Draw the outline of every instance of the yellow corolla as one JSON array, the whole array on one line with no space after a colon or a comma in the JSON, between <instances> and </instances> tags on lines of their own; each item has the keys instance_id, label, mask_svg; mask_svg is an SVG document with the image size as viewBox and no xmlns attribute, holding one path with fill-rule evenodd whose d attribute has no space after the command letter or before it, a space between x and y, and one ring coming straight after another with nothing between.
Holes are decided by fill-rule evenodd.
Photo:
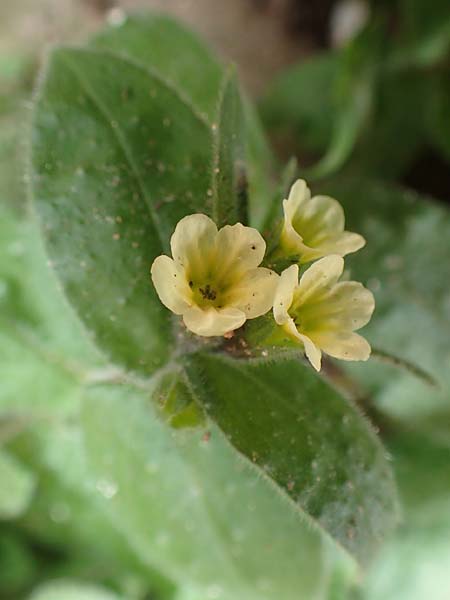
<instances>
[{"instance_id":1,"label":"yellow corolla","mask_svg":"<svg viewBox=\"0 0 450 600\"><path fill-rule=\"evenodd\" d=\"M210 218L202 214L193 214L182 219L177 225L171 239L171 249L173 258L163 255L156 258L151 269L152 280L161 302L175 314L182 315L186 327L195 334L202 336L219 336L242 326L246 320L260 316L272 309L274 294L279 276L271 270L258 266L263 259L266 247L265 241L257 230L238 224L225 226L219 230Z\"/></svg>"},{"instance_id":2,"label":"yellow corolla","mask_svg":"<svg viewBox=\"0 0 450 600\"><path fill-rule=\"evenodd\" d=\"M338 282L344 267L344 259L337 255L331 255L319 260L307 269L298 282L299 267L294 264L281 273L274 301L274 317L277 324L281 326L289 339L303 345L307 357L316 370L320 371L322 351L338 359L349 360L368 360L371 350L369 343L363 337L353 332L364 326L370 319L375 306L373 294L360 283L352 281Z\"/></svg>"},{"instance_id":3,"label":"yellow corolla","mask_svg":"<svg viewBox=\"0 0 450 600\"><path fill-rule=\"evenodd\" d=\"M299 263L306 263L331 254L336 254L342 256L356 251L365 245L365 240L360 234L344 231L345 221L343 208L336 200L328 196L315 196L311 198L311 193L304 180L299 179L293 184L288 199L283 200L284 222L280 240L280 253L291 256L299 256Z\"/></svg>"}]
</instances>

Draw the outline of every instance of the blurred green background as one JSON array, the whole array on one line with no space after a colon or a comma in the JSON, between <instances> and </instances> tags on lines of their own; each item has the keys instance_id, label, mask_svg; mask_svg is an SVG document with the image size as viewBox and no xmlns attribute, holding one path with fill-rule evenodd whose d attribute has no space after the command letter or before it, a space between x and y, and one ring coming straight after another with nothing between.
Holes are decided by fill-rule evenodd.
<instances>
[{"instance_id":1,"label":"blurred green background","mask_svg":"<svg viewBox=\"0 0 450 600\"><path fill-rule=\"evenodd\" d=\"M96 477L86 454L84 436L91 435L94 453L115 442L110 461L121 465L132 482L140 479L146 439L137 440L130 457L119 434L109 440L96 439L96 429L108 414L109 391L104 390L103 411L86 417L81 429L78 414L84 376L102 376L100 359L62 295L49 268L27 199L26 158L33 86L46 49L51 43L80 43L105 23L114 26L126 18L125 11L139 8L165 10L201 34L225 61L236 61L241 80L257 104L281 166L294 155L300 170L319 192L334 193L344 203L350 226L370 239L366 254L352 263L352 273L377 293L378 316L368 329L372 343L422 367L440 383L436 390L404 370L373 364L349 366L345 373L391 454L403 508L403 522L365 575L355 580L354 571L331 546L306 533L300 544L298 563L298 599L450 600L450 248L450 56L450 8L448 0L343 1L245 0L212 1L4 0L0 6L0 431L0 599L66 600L156 599L199 600L227 597L217 585L198 592L181 573L167 573L148 558L148 544L163 547L168 542L162 533L151 542L139 533L139 514L144 520L151 494L127 498L128 517L119 518L109 505L118 492L115 481ZM151 462L143 466L150 471L159 467Z\"/></svg>"}]
</instances>

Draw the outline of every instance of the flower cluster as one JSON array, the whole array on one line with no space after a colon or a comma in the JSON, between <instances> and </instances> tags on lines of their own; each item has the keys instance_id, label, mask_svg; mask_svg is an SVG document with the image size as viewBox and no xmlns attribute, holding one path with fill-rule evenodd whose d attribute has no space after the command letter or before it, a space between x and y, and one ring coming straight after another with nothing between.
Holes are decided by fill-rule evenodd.
<instances>
[{"instance_id":1,"label":"flower cluster","mask_svg":"<svg viewBox=\"0 0 450 600\"><path fill-rule=\"evenodd\" d=\"M374 296L359 283L351 281L339 281L344 269L344 261L342 257L363 247L366 241L358 234L344 230L344 214L341 205L329 196L312 196L304 180L298 180L293 184L288 199L283 201L284 220L278 243L270 258L288 258L296 262L279 275L272 269L260 266L265 256L266 246L264 239L256 229L239 224L227 225L219 230L210 218L202 214L186 216L177 225L171 240L172 258L163 255L156 258L151 269L152 280L162 303L177 315L182 315L184 323L189 330L200 336L221 336L241 327L246 321L263 315L273 308L274 323L281 339L301 345L314 368L320 371L322 351L331 356L345 360L367 360L370 354L370 347L367 341L355 332L369 321L374 309ZM304 271L299 280L299 265L316 261Z\"/></svg>"}]
</instances>

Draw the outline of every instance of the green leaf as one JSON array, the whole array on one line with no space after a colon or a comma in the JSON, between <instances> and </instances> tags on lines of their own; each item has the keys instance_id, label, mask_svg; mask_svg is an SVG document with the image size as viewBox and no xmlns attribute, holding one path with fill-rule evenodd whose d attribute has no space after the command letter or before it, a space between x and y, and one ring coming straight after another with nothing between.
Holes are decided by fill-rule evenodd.
<instances>
[{"instance_id":1,"label":"green leaf","mask_svg":"<svg viewBox=\"0 0 450 600\"><path fill-rule=\"evenodd\" d=\"M425 598L439 598L450 585L448 566L450 558L450 517L448 509L450 498L450 479L448 467L450 456L450 449L448 445L442 445L431 437L416 434L410 431L398 432L391 434L390 446L393 456L402 499L405 506L405 516L403 526L389 542L370 569L364 587L363 600L421 600Z\"/></svg>"},{"instance_id":2,"label":"green leaf","mask_svg":"<svg viewBox=\"0 0 450 600\"><path fill-rule=\"evenodd\" d=\"M444 75L437 79L430 102L428 124L428 130L431 141L436 148L443 154L445 159L450 163L450 115L448 109L450 102L450 87L449 78Z\"/></svg>"},{"instance_id":3,"label":"green leaf","mask_svg":"<svg viewBox=\"0 0 450 600\"><path fill-rule=\"evenodd\" d=\"M314 153L322 152L327 145L331 136L334 119L334 113L331 109L333 102L333 82L335 78L338 64L338 56L331 53L324 53L312 57L281 72L270 85L268 90L261 102L260 109L263 122L276 137L292 145Z\"/></svg>"},{"instance_id":4,"label":"green leaf","mask_svg":"<svg viewBox=\"0 0 450 600\"><path fill-rule=\"evenodd\" d=\"M382 538L391 530L397 519L395 490L389 465L386 460L385 452L369 425L348 402L296 358L269 362L259 359L248 361L227 358L221 355L196 354L186 357L187 370L196 398L224 432L230 442L250 461L258 465L265 475L275 481L302 514L308 517L362 562L367 561ZM232 380L234 393L229 394Z\"/></svg>"},{"instance_id":5,"label":"green leaf","mask_svg":"<svg viewBox=\"0 0 450 600\"><path fill-rule=\"evenodd\" d=\"M398 34L398 46L395 50L393 60L396 65L408 67L414 66L425 67L433 66L438 61L445 61L450 48L450 17L447 0L435 0L432 7L424 0L399 0L399 20L400 26Z\"/></svg>"},{"instance_id":6,"label":"green leaf","mask_svg":"<svg viewBox=\"0 0 450 600\"><path fill-rule=\"evenodd\" d=\"M91 579L95 576L97 582L102 583L106 581L117 589L123 590L125 597L134 597L137 588L162 599L170 598L174 587L156 571L142 561L139 552L130 547L127 539L117 528L116 524L105 510L105 494L111 493L104 481L98 481L87 466L83 441L78 421L74 416L68 421L59 420L53 427L47 423L37 423L11 443L11 448L20 459L39 479L39 484L26 514L19 522L22 537L33 550L38 545L47 549L39 564L39 574L41 579L56 577Z\"/></svg>"},{"instance_id":7,"label":"green leaf","mask_svg":"<svg viewBox=\"0 0 450 600\"><path fill-rule=\"evenodd\" d=\"M34 199L50 256L67 295L90 330L94 332L98 344L113 360L145 373L151 372L167 359L172 334L169 313L161 304L150 282L149 269L153 259L168 248L170 236L179 219L189 213L210 211L207 191L210 185L211 133L207 124L191 105L156 73L126 58L99 51L67 50L54 51L39 90L34 117L32 161L32 178Z\"/></svg>"},{"instance_id":8,"label":"green leaf","mask_svg":"<svg viewBox=\"0 0 450 600\"><path fill-rule=\"evenodd\" d=\"M345 166L346 171L393 178L405 172L414 160L424 143L425 126L424 119L417 119L418 112L427 113L431 94L435 86L433 77L425 72L395 64L395 57L387 44L383 44L383 30L357 38L344 52L317 56L288 69L275 80L262 104L262 115L265 122L275 135L284 138L290 150L300 154L300 163L307 167L317 155L324 154L323 158L310 169L309 177L321 177Z\"/></svg>"},{"instance_id":9,"label":"green leaf","mask_svg":"<svg viewBox=\"0 0 450 600\"><path fill-rule=\"evenodd\" d=\"M358 179L348 179L328 186L322 190L336 197L345 207L348 229L361 232L368 242L365 250L349 259L351 278L365 283L375 293L376 307L374 315L364 334L374 346L417 365L431 374L441 387L435 390L412 375L394 367L381 364L374 360L363 363L350 364L345 367L370 394L377 406L392 416L410 421L426 423L425 417L448 410L450 393L450 376L448 365L450 330L450 300L447 282L450 278L450 265L443 257L450 253L450 213L446 208L425 197L399 187Z\"/></svg>"},{"instance_id":10,"label":"green leaf","mask_svg":"<svg viewBox=\"0 0 450 600\"><path fill-rule=\"evenodd\" d=\"M129 16L121 26L109 28L94 37L91 44L128 56L145 67L150 66L166 79L174 83L186 96L201 114L203 114L213 126L224 75L224 69L212 52L198 37L176 21L166 16L145 13L138 16ZM262 222L269 206L273 190L272 173L274 161L256 112L245 95L242 99L245 124L245 137L250 221L252 225L257 226Z\"/></svg>"},{"instance_id":11,"label":"green leaf","mask_svg":"<svg viewBox=\"0 0 450 600\"><path fill-rule=\"evenodd\" d=\"M245 166L245 140L243 111L237 81L234 73L230 73L225 78L220 98L214 127L213 168L212 188L213 198L213 218L219 227L237 222L247 223L248 219L247 210L247 186Z\"/></svg>"},{"instance_id":12,"label":"green leaf","mask_svg":"<svg viewBox=\"0 0 450 600\"><path fill-rule=\"evenodd\" d=\"M187 94L191 102L212 123L214 119L223 75L223 68L211 51L194 33L166 15L146 13L139 15L129 15L120 26L108 27L92 38L91 46L128 56L138 62L153 68Z\"/></svg>"},{"instance_id":13,"label":"green leaf","mask_svg":"<svg viewBox=\"0 0 450 600\"><path fill-rule=\"evenodd\" d=\"M348 564L343 556L337 555L333 547L301 519L281 495L274 492L273 485L246 461L242 461L229 445L218 428L210 423L207 429L183 430L170 430L160 422L146 394L126 386L102 386L90 390L83 405L83 422L87 456L105 495L103 508L144 562L157 569L184 589L192 587L200 598L212 596L222 599L242 598L259 600L311 598L324 593L336 565Z\"/></svg>"},{"instance_id":14,"label":"green leaf","mask_svg":"<svg viewBox=\"0 0 450 600\"><path fill-rule=\"evenodd\" d=\"M265 112L269 115L281 113L285 104L290 109L287 118L301 126L306 125L306 140L308 140L308 120L312 130L325 131L325 123L329 137L326 141L327 148L320 160L307 170L310 178L319 178L330 175L340 169L350 156L366 124L372 108L375 86L378 75L380 55L384 33L381 23L374 19L337 57L327 56L314 60L302 68L291 69L289 73L280 79L266 102ZM308 104L300 102L297 106L293 106L293 98L297 99L306 90ZM332 120L321 123L324 114L332 115ZM315 134L311 139L314 145L316 141ZM280 118L285 121L286 115ZM303 139L303 128L300 132ZM328 104L326 111L322 109Z\"/></svg>"},{"instance_id":15,"label":"green leaf","mask_svg":"<svg viewBox=\"0 0 450 600\"><path fill-rule=\"evenodd\" d=\"M119 596L114 593L99 586L83 582L64 580L57 580L43 584L29 596L29 600L119 600Z\"/></svg>"},{"instance_id":16,"label":"green leaf","mask_svg":"<svg viewBox=\"0 0 450 600\"><path fill-rule=\"evenodd\" d=\"M22 415L19 419L26 424L32 416L45 415L50 408L54 414L73 409L75 398L72 382L74 376L82 378L95 371L99 365L99 356L87 339L78 321L68 308L45 262L45 256L36 225L18 219L7 209L0 206L0 376L2 383L0 390L0 411Z\"/></svg>"},{"instance_id":17,"label":"green leaf","mask_svg":"<svg viewBox=\"0 0 450 600\"><path fill-rule=\"evenodd\" d=\"M11 519L19 517L27 508L31 500L36 482L33 474L11 455L4 450L0 450L0 479L1 483L0 494L0 519Z\"/></svg>"},{"instance_id":18,"label":"green leaf","mask_svg":"<svg viewBox=\"0 0 450 600\"><path fill-rule=\"evenodd\" d=\"M19 532L14 532L1 528L0 531L0 593L3 598L15 597L24 590L29 588L36 576L36 565L31 552L25 545Z\"/></svg>"},{"instance_id":19,"label":"green leaf","mask_svg":"<svg viewBox=\"0 0 450 600\"><path fill-rule=\"evenodd\" d=\"M163 416L172 427L177 428L205 426L205 418L203 412L193 398L187 386L187 384L182 372L177 369L173 369L166 372L158 383L153 396L160 405Z\"/></svg>"}]
</instances>

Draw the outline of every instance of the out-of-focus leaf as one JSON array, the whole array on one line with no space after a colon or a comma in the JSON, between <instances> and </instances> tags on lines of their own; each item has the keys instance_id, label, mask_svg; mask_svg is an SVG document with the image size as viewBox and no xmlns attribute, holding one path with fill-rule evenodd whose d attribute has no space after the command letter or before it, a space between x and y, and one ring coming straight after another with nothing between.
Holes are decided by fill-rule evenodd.
<instances>
[{"instance_id":1,"label":"out-of-focus leaf","mask_svg":"<svg viewBox=\"0 0 450 600\"><path fill-rule=\"evenodd\" d=\"M400 491L405 507L405 517L403 525L393 538L386 546L370 570L364 586L363 600L421 600L428 597L445 600L450 586L450 577L448 566L450 559L450 514L448 508L450 501L450 477L448 467L450 456L450 450L429 438L409 431L396 435L389 445L393 455Z\"/></svg>"},{"instance_id":2,"label":"out-of-focus leaf","mask_svg":"<svg viewBox=\"0 0 450 600\"><path fill-rule=\"evenodd\" d=\"M32 497L36 482L32 472L28 470L17 460L5 450L0 450L0 479L1 483L0 490L0 518L5 520L17 518L27 509Z\"/></svg>"},{"instance_id":3,"label":"out-of-focus leaf","mask_svg":"<svg viewBox=\"0 0 450 600\"><path fill-rule=\"evenodd\" d=\"M60 580L54 580L40 586L29 596L29 600L119 600L123 597L117 595L111 591L96 585L80 581Z\"/></svg>"},{"instance_id":4,"label":"out-of-focus leaf","mask_svg":"<svg viewBox=\"0 0 450 600\"><path fill-rule=\"evenodd\" d=\"M400 30L398 36L398 42L392 57L392 61L395 66L408 67L427 67L447 58L450 47L450 13L447 0L434 0L432 5L426 0L399 0L398 5Z\"/></svg>"},{"instance_id":5,"label":"out-of-focus leaf","mask_svg":"<svg viewBox=\"0 0 450 600\"><path fill-rule=\"evenodd\" d=\"M260 105L260 109L263 121L270 130L278 137L308 151L317 153L322 152L329 142L332 132L335 115L332 109L334 84L339 63L338 55L330 53L326 53L309 58L299 64L282 71L270 86Z\"/></svg>"},{"instance_id":6,"label":"out-of-focus leaf","mask_svg":"<svg viewBox=\"0 0 450 600\"><path fill-rule=\"evenodd\" d=\"M87 50L58 50L52 56L37 101L34 120L32 168L34 198L53 265L61 278L67 295L88 327L95 333L98 344L113 360L146 374L156 369L168 357L171 332L170 313L162 306L150 281L149 269L153 259L168 247L170 237L177 222L184 215L196 212L210 212L209 187L212 142L210 128L189 103L157 74L133 61L107 52Z\"/></svg>"},{"instance_id":7,"label":"out-of-focus leaf","mask_svg":"<svg viewBox=\"0 0 450 600\"><path fill-rule=\"evenodd\" d=\"M18 595L29 587L36 575L36 565L31 554L21 539L20 533L17 535L13 532L5 530L0 526L0 594L2 598L8 598L11 596Z\"/></svg>"},{"instance_id":8,"label":"out-of-focus leaf","mask_svg":"<svg viewBox=\"0 0 450 600\"><path fill-rule=\"evenodd\" d=\"M450 215L447 209L410 191L398 187L356 179L324 187L322 191L333 195L341 201L346 211L348 227L362 233L368 242L365 249L350 259L351 277L368 285L374 292L377 304L374 315L364 334L375 346L409 361L428 371L440 385L440 389L434 389L407 373L379 363L374 359L364 363L349 364L346 369L368 389L374 401L388 413L412 421L450 408L450 296L448 284L450 277L449 262L444 258L450 254Z\"/></svg>"},{"instance_id":9,"label":"out-of-focus leaf","mask_svg":"<svg viewBox=\"0 0 450 600\"><path fill-rule=\"evenodd\" d=\"M275 122L279 119L289 127L290 122L297 123L300 147L304 133L308 142L308 126L303 130L304 124L310 122L310 128L315 132L327 131L326 149L321 159L311 167L306 168L310 178L320 178L334 173L347 161L367 123L373 104L384 37L384 30L382 24L375 21L369 25L338 55L323 57L308 64L302 73L302 68L295 69L284 75L274 87L263 105L263 112L268 116L269 124ZM304 93L304 104L296 100ZM317 140L314 132L313 143Z\"/></svg>"},{"instance_id":10,"label":"out-of-focus leaf","mask_svg":"<svg viewBox=\"0 0 450 600\"><path fill-rule=\"evenodd\" d=\"M108 28L93 38L92 43L95 47L108 49L116 53L125 55L140 63L145 68L152 67L164 78L174 83L187 97L200 113L204 114L213 127L224 73L223 68L211 51L198 37L176 21L166 16L154 14L144 14L137 16L128 16L121 26ZM249 195L250 222L256 227L261 223L270 205L271 194L273 190L272 179L273 158L257 115L250 102L244 95L243 100Z\"/></svg>"},{"instance_id":11,"label":"out-of-focus leaf","mask_svg":"<svg viewBox=\"0 0 450 600\"><path fill-rule=\"evenodd\" d=\"M433 79L425 81L421 75L416 72L391 72L387 70L381 76L371 111L363 131L357 143L347 166L348 171L359 175L376 176L386 178L394 178L406 172L423 147L426 136L426 116L429 110L429 104L434 85ZM418 119L417 114L422 114L425 118Z\"/></svg>"},{"instance_id":12,"label":"out-of-focus leaf","mask_svg":"<svg viewBox=\"0 0 450 600\"><path fill-rule=\"evenodd\" d=\"M342 167L347 171L393 178L405 172L426 142L426 123L431 120L432 136L441 149L446 143L446 110L448 93L433 93L436 83L434 74L403 63L394 52L395 42L386 39L385 27L379 25L370 27L339 54L328 54L310 59L299 65L290 68L275 80L261 106L263 120L276 136L285 136L299 154L301 164L305 154L324 154L323 158L309 170L305 161L302 165L310 178L329 174Z\"/></svg>"},{"instance_id":13,"label":"out-of-focus leaf","mask_svg":"<svg viewBox=\"0 0 450 600\"><path fill-rule=\"evenodd\" d=\"M364 600L422 600L426 598L432 598L438 600L447 600L450 581L448 566L450 562L450 523L443 524L442 518L448 515L448 505L430 507L430 515L420 524L414 521L414 526L401 534L386 546L381 557L374 567L365 583Z\"/></svg>"},{"instance_id":14,"label":"out-of-focus leaf","mask_svg":"<svg viewBox=\"0 0 450 600\"><path fill-rule=\"evenodd\" d=\"M237 222L246 224L248 220L247 201L247 186L245 166L245 126L242 105L235 73L229 73L224 80L213 131L213 148L212 197L213 205L212 212L213 218L219 227Z\"/></svg>"},{"instance_id":15,"label":"out-of-focus leaf","mask_svg":"<svg viewBox=\"0 0 450 600\"><path fill-rule=\"evenodd\" d=\"M73 408L74 399L72 381L75 372L81 376L99 365L99 357L87 339L78 321L67 307L45 262L45 257L35 224L20 220L4 207L0 207L0 342L0 374L2 381L0 388L0 410L22 414L25 419L32 414L46 413L49 407L58 412Z\"/></svg>"},{"instance_id":16,"label":"out-of-focus leaf","mask_svg":"<svg viewBox=\"0 0 450 600\"><path fill-rule=\"evenodd\" d=\"M214 120L224 70L212 53L196 35L168 16L155 14L145 14L143 15L128 15L120 26L108 27L93 37L91 41L92 46L128 56L141 64L155 69L168 80L184 91L198 111L203 113L210 122Z\"/></svg>"},{"instance_id":17,"label":"out-of-focus leaf","mask_svg":"<svg viewBox=\"0 0 450 600\"><path fill-rule=\"evenodd\" d=\"M450 161L450 113L449 109L450 101L450 78L447 74L437 79L432 98L430 102L428 125L429 134L431 141L435 146L444 156L449 163Z\"/></svg>"},{"instance_id":18,"label":"out-of-focus leaf","mask_svg":"<svg viewBox=\"0 0 450 600\"><path fill-rule=\"evenodd\" d=\"M339 64L335 79L334 116L331 137L325 154L309 171L311 177L316 178L327 176L335 172L344 165L354 149L355 145L366 125L372 109L379 72L379 65L384 39L383 25L375 22L369 25L352 40L339 57Z\"/></svg>"}]
</instances>

